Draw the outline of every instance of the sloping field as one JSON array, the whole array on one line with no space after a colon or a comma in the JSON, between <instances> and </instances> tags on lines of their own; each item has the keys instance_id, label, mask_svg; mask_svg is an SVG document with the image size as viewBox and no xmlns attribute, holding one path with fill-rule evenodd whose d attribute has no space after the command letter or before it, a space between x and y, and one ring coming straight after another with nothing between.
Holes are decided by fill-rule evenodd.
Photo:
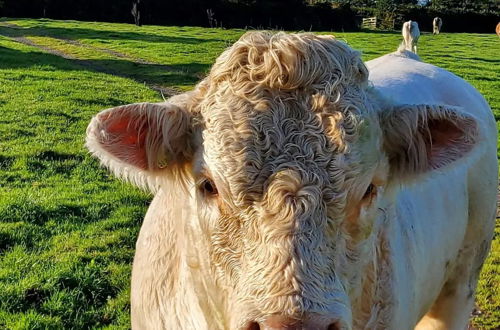
<instances>
[{"instance_id":1,"label":"sloping field","mask_svg":"<svg viewBox=\"0 0 500 330\"><path fill-rule=\"evenodd\" d=\"M83 147L86 126L93 115L102 109L122 104L145 101L162 101L160 91L166 96L192 87L203 75L220 52L238 38L245 31L200 28L147 26L139 28L132 25L67 21L2 19L0 26L0 329L129 328L129 280L135 240L144 214L151 197L111 177L88 155ZM481 34L444 34L437 36L425 34L420 38L419 51L424 60L443 67L466 79L482 92L494 110L497 120L500 115L500 42L497 36ZM487 329L500 328L500 227L499 223L491 255L485 265L479 286L477 303L481 313L472 320L476 327ZM399 33L333 33L353 47L362 51L366 60L395 50L400 40Z\"/></svg>"}]
</instances>

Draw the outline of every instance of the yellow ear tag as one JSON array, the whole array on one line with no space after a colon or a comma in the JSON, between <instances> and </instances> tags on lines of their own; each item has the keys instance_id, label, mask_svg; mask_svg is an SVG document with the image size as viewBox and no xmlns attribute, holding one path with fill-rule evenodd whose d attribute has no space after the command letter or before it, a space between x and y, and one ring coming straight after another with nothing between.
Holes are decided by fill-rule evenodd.
<instances>
[{"instance_id":1,"label":"yellow ear tag","mask_svg":"<svg viewBox=\"0 0 500 330\"><path fill-rule=\"evenodd\" d=\"M157 164L158 166L158 168L162 169L166 167L167 167L168 163L167 159L168 158L164 157L160 159L159 159Z\"/></svg>"}]
</instances>

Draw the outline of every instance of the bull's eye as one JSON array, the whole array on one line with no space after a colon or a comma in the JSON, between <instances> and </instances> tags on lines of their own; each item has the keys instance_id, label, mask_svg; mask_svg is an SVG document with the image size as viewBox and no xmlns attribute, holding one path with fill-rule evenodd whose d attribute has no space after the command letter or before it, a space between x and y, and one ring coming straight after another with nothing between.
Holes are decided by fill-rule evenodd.
<instances>
[{"instance_id":1,"label":"bull's eye","mask_svg":"<svg viewBox=\"0 0 500 330\"><path fill-rule=\"evenodd\" d=\"M218 195L218 191L215 185L210 179L206 178L200 183L199 187L202 192L208 196L216 196Z\"/></svg>"},{"instance_id":2,"label":"bull's eye","mask_svg":"<svg viewBox=\"0 0 500 330\"><path fill-rule=\"evenodd\" d=\"M376 195L377 189L375 185L374 184L370 184L365 192L363 196L363 200L371 200L372 197Z\"/></svg>"}]
</instances>

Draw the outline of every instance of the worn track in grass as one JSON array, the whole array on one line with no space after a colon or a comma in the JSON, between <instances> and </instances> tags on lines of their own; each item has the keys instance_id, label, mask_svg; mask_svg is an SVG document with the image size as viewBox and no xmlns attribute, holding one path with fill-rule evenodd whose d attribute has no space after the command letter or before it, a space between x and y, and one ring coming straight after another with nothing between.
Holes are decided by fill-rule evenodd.
<instances>
[{"instance_id":1,"label":"worn track in grass","mask_svg":"<svg viewBox=\"0 0 500 330\"><path fill-rule=\"evenodd\" d=\"M17 42L34 47L50 54L58 56L94 71L110 74L122 77L133 78L138 78L132 75L99 65L96 61L81 59L69 53L52 48L38 43L24 36L21 27L15 24L6 22L0 22L0 27L4 27L0 30L0 34ZM117 58L125 59L131 62L144 65L155 65L158 70L168 71L174 73L178 73L176 70L166 65L156 63L105 48L97 47L82 43L76 40L61 37L42 33L42 35L79 47L86 48L96 52L106 53ZM151 82L143 81L147 86L153 90L160 92L162 96L169 97L178 94L180 90L170 87L162 86Z\"/></svg>"}]
</instances>

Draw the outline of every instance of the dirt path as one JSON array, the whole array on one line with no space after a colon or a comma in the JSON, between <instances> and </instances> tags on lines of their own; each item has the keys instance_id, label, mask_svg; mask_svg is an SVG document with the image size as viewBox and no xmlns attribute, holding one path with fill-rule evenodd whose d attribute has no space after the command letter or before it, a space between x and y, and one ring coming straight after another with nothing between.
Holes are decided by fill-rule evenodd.
<instances>
[{"instance_id":1,"label":"dirt path","mask_svg":"<svg viewBox=\"0 0 500 330\"><path fill-rule=\"evenodd\" d=\"M8 38L14 41L36 48L45 52L71 61L76 64L84 67L90 70L127 78L135 78L125 73L98 64L97 61L81 59L73 55L38 43L23 36L22 31L23 28L15 24L6 22L0 22L0 26L6 29L0 29L0 35ZM85 44L73 39L66 38L45 34L44 36L52 38L75 46L89 49L106 54L138 64L145 65L154 65L160 70L173 73L182 73L166 65L153 62L105 48ZM151 89L160 93L165 97L169 97L180 93L180 90L171 87L155 84L144 80L145 85Z\"/></svg>"},{"instance_id":2,"label":"dirt path","mask_svg":"<svg viewBox=\"0 0 500 330\"><path fill-rule=\"evenodd\" d=\"M177 70L170 66L155 62L150 61L137 57L126 54L113 50L107 48L99 47L83 43L77 40L47 35L47 36L64 42L75 46L90 49L98 52L105 53L112 56L119 58L124 59L137 64L149 65L153 65L161 70L166 71L173 73L182 73L181 71Z\"/></svg>"}]
</instances>

